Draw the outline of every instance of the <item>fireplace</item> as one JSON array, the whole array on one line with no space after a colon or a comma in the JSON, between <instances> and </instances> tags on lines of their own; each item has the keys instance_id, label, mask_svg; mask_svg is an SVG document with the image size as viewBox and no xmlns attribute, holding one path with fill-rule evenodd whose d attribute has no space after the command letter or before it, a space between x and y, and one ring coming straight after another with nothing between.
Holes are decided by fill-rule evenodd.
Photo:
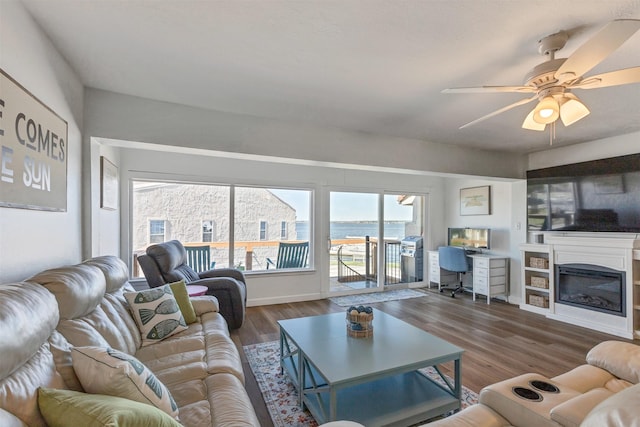
<instances>
[{"instance_id":1,"label":"fireplace","mask_svg":"<svg viewBox=\"0 0 640 427\"><path fill-rule=\"evenodd\" d=\"M624 317L626 313L625 294L625 272L595 265L574 263L576 264L556 264L556 275L555 300L556 304L563 304Z\"/></svg>"}]
</instances>

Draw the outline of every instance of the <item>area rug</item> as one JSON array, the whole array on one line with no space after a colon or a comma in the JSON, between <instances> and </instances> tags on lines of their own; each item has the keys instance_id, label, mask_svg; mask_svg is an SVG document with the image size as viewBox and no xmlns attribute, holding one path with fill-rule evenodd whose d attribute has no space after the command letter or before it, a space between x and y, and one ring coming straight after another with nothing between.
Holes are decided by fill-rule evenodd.
<instances>
[{"instance_id":1,"label":"area rug","mask_svg":"<svg viewBox=\"0 0 640 427\"><path fill-rule=\"evenodd\" d=\"M286 374L280 373L279 360L279 341L274 341L245 346L243 348L249 364L254 374L275 427L317 427L317 423L308 411L302 411L298 405L298 393ZM477 402L477 394L463 386L462 409ZM438 382L443 383L442 379L436 374L434 368L426 368L421 370Z\"/></svg>"},{"instance_id":2,"label":"area rug","mask_svg":"<svg viewBox=\"0 0 640 427\"><path fill-rule=\"evenodd\" d=\"M414 298L427 296L427 294L423 292L411 289L401 289L399 290L394 290L381 292L335 297L328 298L329 300L338 305L344 307L363 305L382 302Z\"/></svg>"}]
</instances>

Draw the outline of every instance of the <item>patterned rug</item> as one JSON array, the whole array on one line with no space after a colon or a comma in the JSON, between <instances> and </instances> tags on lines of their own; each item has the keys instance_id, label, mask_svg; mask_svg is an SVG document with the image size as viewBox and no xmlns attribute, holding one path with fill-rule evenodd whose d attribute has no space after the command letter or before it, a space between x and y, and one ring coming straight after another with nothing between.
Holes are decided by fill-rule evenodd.
<instances>
[{"instance_id":1,"label":"patterned rug","mask_svg":"<svg viewBox=\"0 0 640 427\"><path fill-rule=\"evenodd\" d=\"M262 393L275 427L314 427L319 426L308 411L302 411L298 405L298 393L286 374L281 374L279 364L279 341L274 341L242 347ZM477 394L463 386L462 409L477 402ZM422 371L438 382L443 383L433 368L426 368Z\"/></svg>"},{"instance_id":2,"label":"patterned rug","mask_svg":"<svg viewBox=\"0 0 640 427\"><path fill-rule=\"evenodd\" d=\"M334 297L329 298L329 300L338 305L344 307L356 306L389 301L414 298L427 296L427 294L423 292L411 289L401 289L399 290L395 290L373 293Z\"/></svg>"}]
</instances>

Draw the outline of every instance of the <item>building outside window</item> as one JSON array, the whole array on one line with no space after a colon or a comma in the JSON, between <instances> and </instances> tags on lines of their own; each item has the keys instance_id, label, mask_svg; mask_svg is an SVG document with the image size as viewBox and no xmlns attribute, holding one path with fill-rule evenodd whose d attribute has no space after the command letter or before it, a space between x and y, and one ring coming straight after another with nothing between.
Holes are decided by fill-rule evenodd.
<instances>
[{"instance_id":1,"label":"building outside window","mask_svg":"<svg viewBox=\"0 0 640 427\"><path fill-rule=\"evenodd\" d=\"M282 240L286 240L288 239L287 226L287 222L285 221L281 221L280 234L280 239Z\"/></svg>"},{"instance_id":2,"label":"building outside window","mask_svg":"<svg viewBox=\"0 0 640 427\"><path fill-rule=\"evenodd\" d=\"M165 241L165 220L149 220L149 243L152 244L160 243Z\"/></svg>"}]
</instances>

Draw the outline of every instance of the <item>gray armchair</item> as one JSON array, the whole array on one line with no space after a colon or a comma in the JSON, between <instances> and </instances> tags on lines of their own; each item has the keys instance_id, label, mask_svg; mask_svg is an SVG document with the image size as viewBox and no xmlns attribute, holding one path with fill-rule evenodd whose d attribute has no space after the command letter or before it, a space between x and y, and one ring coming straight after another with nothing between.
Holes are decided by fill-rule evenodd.
<instances>
[{"instance_id":1,"label":"gray armchair","mask_svg":"<svg viewBox=\"0 0 640 427\"><path fill-rule=\"evenodd\" d=\"M243 324L246 304L246 285L243 273L239 270L227 268L209 270L197 273L187 264L187 254L184 246L176 240L166 242L149 246L146 250L146 255L138 256L138 261L144 273L147 282L150 287L156 287L181 280L190 285L199 285L209 287L206 294L215 296L219 300L220 312L227 322L230 329L237 329Z\"/></svg>"}]
</instances>

